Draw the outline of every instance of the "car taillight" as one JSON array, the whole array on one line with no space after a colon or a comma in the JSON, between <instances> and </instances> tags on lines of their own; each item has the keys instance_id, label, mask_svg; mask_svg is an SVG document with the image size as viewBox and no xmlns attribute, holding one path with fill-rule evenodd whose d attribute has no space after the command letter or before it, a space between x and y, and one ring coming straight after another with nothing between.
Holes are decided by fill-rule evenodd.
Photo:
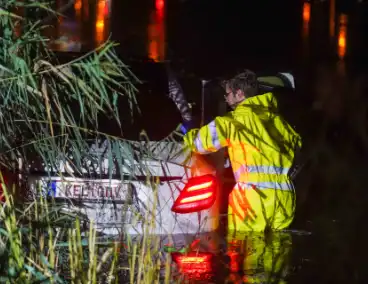
<instances>
[{"instance_id":1,"label":"car taillight","mask_svg":"<svg viewBox=\"0 0 368 284\"><path fill-rule=\"evenodd\" d=\"M203 175L205 176L194 177L190 179L179 196L174 203L171 210L176 213L184 214L189 213L197 212L202 210L209 209L214 203L216 199L216 195L217 185L216 178L212 175Z\"/></svg>"},{"instance_id":2,"label":"car taillight","mask_svg":"<svg viewBox=\"0 0 368 284\"><path fill-rule=\"evenodd\" d=\"M171 254L173 261L177 264L178 268L181 273L208 273L212 271L212 259L213 255L210 253L191 252L187 254L175 253Z\"/></svg>"}]
</instances>

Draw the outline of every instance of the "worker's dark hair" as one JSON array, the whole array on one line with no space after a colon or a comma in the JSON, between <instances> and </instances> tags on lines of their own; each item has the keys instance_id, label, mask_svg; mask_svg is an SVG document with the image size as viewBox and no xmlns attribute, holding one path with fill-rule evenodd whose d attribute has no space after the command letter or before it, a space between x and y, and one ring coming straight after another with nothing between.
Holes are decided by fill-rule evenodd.
<instances>
[{"instance_id":1,"label":"worker's dark hair","mask_svg":"<svg viewBox=\"0 0 368 284\"><path fill-rule=\"evenodd\" d=\"M257 77L255 73L247 69L240 73L238 74L232 78L227 80L223 80L221 85L222 85L225 89L227 85L233 92L235 92L239 89L243 91L246 97L252 97L257 95L258 93L258 84Z\"/></svg>"}]
</instances>

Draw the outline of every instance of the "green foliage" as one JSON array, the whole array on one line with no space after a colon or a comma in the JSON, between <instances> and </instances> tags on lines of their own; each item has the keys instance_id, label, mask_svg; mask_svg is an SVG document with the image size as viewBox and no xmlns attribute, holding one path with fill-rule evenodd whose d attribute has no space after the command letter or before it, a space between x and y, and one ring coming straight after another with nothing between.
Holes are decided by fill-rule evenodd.
<instances>
[{"instance_id":1,"label":"green foliage","mask_svg":"<svg viewBox=\"0 0 368 284\"><path fill-rule=\"evenodd\" d=\"M99 115L103 114L120 123L120 117L118 107L118 97L125 97L130 104L131 108L135 107L135 84L140 82L129 69L116 55L114 51L114 43L108 41L95 50L72 61L64 64L57 64L57 59L48 47L49 41L42 33L44 27L40 21L15 15L21 9L34 13L52 13L46 1L2 1L1 29L3 32L1 36L0 65L0 88L1 92L0 109L0 134L0 160L2 165L6 167L19 167L18 162L21 157L23 167L29 163L30 155L41 157L46 165L54 165L61 160L73 160L73 164L82 165L82 155L87 153L88 146L85 137L92 133L94 138L110 139L114 144L118 138L109 137L97 131ZM21 27L21 34L17 36L15 32L16 27ZM127 154L122 151L121 155L125 158ZM113 145L109 148L120 149ZM129 113L123 116L129 118Z\"/></svg>"},{"instance_id":2,"label":"green foliage","mask_svg":"<svg viewBox=\"0 0 368 284\"><path fill-rule=\"evenodd\" d=\"M137 107L135 97L137 90L135 85L140 82L114 52L114 43L107 41L96 49L72 61L61 64L49 48L49 39L45 37L43 31L47 27L38 19L46 15L55 15L47 1L31 1L0 0L0 38L1 42L0 57L0 165L7 170L20 170L24 178L30 165L34 166L34 161L40 162L41 170L62 176L64 167L71 174L90 174L94 169L91 163L101 165L102 158L108 158L108 173L111 178L113 170L123 176L134 176L137 172L136 166L145 173L144 165L140 160L140 155L150 155L150 150L142 144L124 140L124 133L119 137L113 137L99 131L98 118L103 114L120 125L122 117L130 120L133 108ZM2 282L13 283L65 283L66 278L75 283L118 283L118 275L127 275L126 271L130 270L130 278L134 283L137 277L151 281L158 278L157 262L152 262L151 245L148 237L142 251L131 243L125 252L120 254L121 243L114 241L100 241L93 225L77 211L66 211L52 200L47 200L39 194L29 202L19 204L13 193L19 190L19 184L15 184L11 193L2 180L6 201L0 208L0 276ZM131 113L120 114L118 103L121 97L130 105ZM138 263L130 268L128 259L121 260L121 255L130 255L130 263ZM91 141L97 151L91 151ZM157 254L158 243L154 246ZM70 165L71 172L66 165Z\"/></svg>"}]
</instances>

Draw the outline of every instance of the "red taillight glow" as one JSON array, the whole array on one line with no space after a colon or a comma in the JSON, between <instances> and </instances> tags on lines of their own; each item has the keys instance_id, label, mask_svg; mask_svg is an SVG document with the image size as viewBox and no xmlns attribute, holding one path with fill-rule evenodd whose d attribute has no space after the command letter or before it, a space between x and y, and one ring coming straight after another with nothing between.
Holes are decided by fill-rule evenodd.
<instances>
[{"instance_id":1,"label":"red taillight glow","mask_svg":"<svg viewBox=\"0 0 368 284\"><path fill-rule=\"evenodd\" d=\"M212 271L212 259L213 255L209 253L191 252L192 253L184 254L186 255L179 253L172 253L172 257L173 261L177 264L179 271L183 273L208 273Z\"/></svg>"},{"instance_id":2,"label":"red taillight glow","mask_svg":"<svg viewBox=\"0 0 368 284\"><path fill-rule=\"evenodd\" d=\"M209 209L214 203L216 199L216 191L217 187L216 178L212 175L203 175L205 176L195 177L191 178L175 202L171 210L176 213L184 214L189 213L198 212L202 210Z\"/></svg>"},{"instance_id":3,"label":"red taillight glow","mask_svg":"<svg viewBox=\"0 0 368 284\"><path fill-rule=\"evenodd\" d=\"M213 185L213 181L208 181L210 182L201 183L203 184L194 185L187 189L187 191L194 191L204 189L209 187Z\"/></svg>"},{"instance_id":4,"label":"red taillight glow","mask_svg":"<svg viewBox=\"0 0 368 284\"><path fill-rule=\"evenodd\" d=\"M209 193L206 193L195 196L184 198L183 198L181 202L182 204L187 203L195 202L203 200L210 198L213 194L212 192L207 192Z\"/></svg>"},{"instance_id":5,"label":"red taillight glow","mask_svg":"<svg viewBox=\"0 0 368 284\"><path fill-rule=\"evenodd\" d=\"M162 11L164 7L165 3L164 0L156 0L155 3L156 9L160 11Z\"/></svg>"}]
</instances>

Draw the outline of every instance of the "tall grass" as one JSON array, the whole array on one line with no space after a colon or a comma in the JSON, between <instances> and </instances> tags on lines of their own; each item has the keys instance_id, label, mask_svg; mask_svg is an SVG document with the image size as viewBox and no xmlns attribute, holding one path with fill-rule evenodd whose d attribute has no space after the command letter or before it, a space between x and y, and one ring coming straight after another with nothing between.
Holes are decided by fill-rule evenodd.
<instances>
[{"instance_id":1,"label":"tall grass","mask_svg":"<svg viewBox=\"0 0 368 284\"><path fill-rule=\"evenodd\" d=\"M0 44L0 164L2 169L16 178L10 182L1 181L5 199L0 208L0 281L8 283L126 283L159 283L161 265L169 265L163 263L159 240L150 237L150 228L154 228L155 205L145 216L145 232L140 242L119 239L107 240L99 237L92 220L85 220L77 210L65 211L63 207L40 191L31 192L31 199L24 198L24 180L35 161L50 175L63 175L64 165L68 164L72 169L68 174L80 174L86 166L86 160L97 161L102 157L92 152L86 138L92 138L98 145L102 140L106 148L104 152L109 163L107 173L111 179L113 164L117 164L121 175L126 174L132 178L136 173L135 163L144 173L146 169L139 160L140 150L122 137L113 137L99 132L98 118L102 113L120 125L122 119L129 120L136 105L135 94L137 90L135 85L140 82L114 52L114 43L107 41L96 49L72 61L61 64L49 48L49 39L42 34L46 26L39 19L46 16L47 21L60 15L52 10L48 1L17 0L0 0ZM130 113L120 114L118 104L120 98L125 98L130 107ZM155 189L155 183L150 185Z\"/></svg>"},{"instance_id":2,"label":"tall grass","mask_svg":"<svg viewBox=\"0 0 368 284\"><path fill-rule=\"evenodd\" d=\"M49 200L40 194L38 199L27 206L16 205L13 196L3 182L5 201L0 208L1 225L0 230L0 240L1 246L0 255L1 261L0 270L1 280L8 283L35 283L41 281L55 283L170 283L170 265L169 258L165 258L161 249L159 237L152 237L152 231L155 227L155 204L146 213L144 225L144 234L138 239L133 240L128 237L123 241L115 239L100 241L92 220L88 230L84 229L78 216L62 214L53 200ZM161 270L165 270L165 277L161 275Z\"/></svg>"}]
</instances>

